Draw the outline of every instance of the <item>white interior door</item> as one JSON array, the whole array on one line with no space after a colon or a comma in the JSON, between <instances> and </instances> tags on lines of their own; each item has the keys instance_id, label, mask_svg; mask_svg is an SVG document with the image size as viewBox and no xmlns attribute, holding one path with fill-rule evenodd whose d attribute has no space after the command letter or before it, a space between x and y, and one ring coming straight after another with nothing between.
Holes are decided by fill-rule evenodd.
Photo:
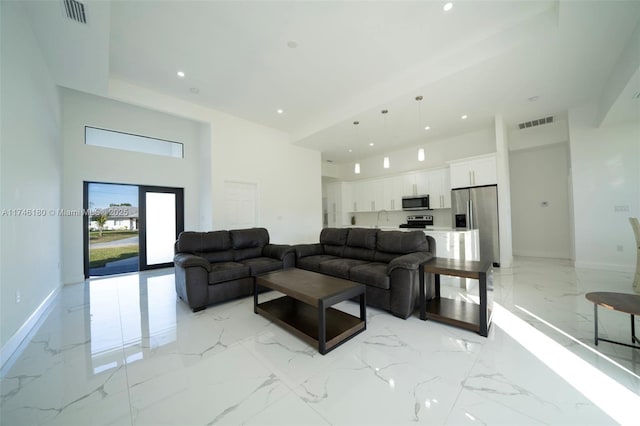
<instances>
[{"instance_id":1,"label":"white interior door","mask_svg":"<svg viewBox=\"0 0 640 426\"><path fill-rule=\"evenodd\" d=\"M258 226L257 209L257 185L254 183L249 183L225 181L225 201L226 229L239 229L250 228Z\"/></svg>"}]
</instances>

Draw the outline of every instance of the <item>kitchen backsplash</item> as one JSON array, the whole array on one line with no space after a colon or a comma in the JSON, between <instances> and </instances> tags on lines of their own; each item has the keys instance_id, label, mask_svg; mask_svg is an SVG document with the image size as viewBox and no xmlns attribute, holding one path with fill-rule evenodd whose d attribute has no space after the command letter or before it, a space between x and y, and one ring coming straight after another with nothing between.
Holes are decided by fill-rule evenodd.
<instances>
[{"instance_id":1,"label":"kitchen backsplash","mask_svg":"<svg viewBox=\"0 0 640 426\"><path fill-rule=\"evenodd\" d=\"M411 211L369 212L357 213L350 215L355 217L355 226L365 226L396 227L403 223L407 222L406 217L412 215L432 215L434 218L434 226L441 227L452 227L451 209L436 209L427 211Z\"/></svg>"}]
</instances>

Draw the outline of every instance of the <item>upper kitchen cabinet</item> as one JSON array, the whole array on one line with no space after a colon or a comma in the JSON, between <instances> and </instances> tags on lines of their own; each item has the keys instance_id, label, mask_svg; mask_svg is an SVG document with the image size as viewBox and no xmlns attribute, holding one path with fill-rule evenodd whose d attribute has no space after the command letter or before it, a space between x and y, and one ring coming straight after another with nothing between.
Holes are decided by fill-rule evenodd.
<instances>
[{"instance_id":1,"label":"upper kitchen cabinet","mask_svg":"<svg viewBox=\"0 0 640 426\"><path fill-rule=\"evenodd\" d=\"M402 176L402 196L410 196L425 195L429 193L429 171L418 171L416 172L409 173Z\"/></svg>"},{"instance_id":2,"label":"upper kitchen cabinet","mask_svg":"<svg viewBox=\"0 0 640 426\"><path fill-rule=\"evenodd\" d=\"M429 186L428 193L430 197L430 208L434 209L443 208L451 208L451 193L450 174L447 168L429 170L428 175L428 184Z\"/></svg>"},{"instance_id":3,"label":"upper kitchen cabinet","mask_svg":"<svg viewBox=\"0 0 640 426\"><path fill-rule=\"evenodd\" d=\"M488 185L497 184L497 166L495 153L490 155L470 158L454 161L449 163L450 167L450 176L451 188L455 188Z\"/></svg>"},{"instance_id":4,"label":"upper kitchen cabinet","mask_svg":"<svg viewBox=\"0 0 640 426\"><path fill-rule=\"evenodd\" d=\"M385 202L384 197L384 179L377 179L375 180L365 180L353 182L353 209L350 211L357 212L370 212L384 209Z\"/></svg>"},{"instance_id":5,"label":"upper kitchen cabinet","mask_svg":"<svg viewBox=\"0 0 640 426\"><path fill-rule=\"evenodd\" d=\"M383 179L382 178L383 194L383 209L389 211L397 211L402 210L402 198L405 188L405 183L404 176L393 176Z\"/></svg>"}]
</instances>

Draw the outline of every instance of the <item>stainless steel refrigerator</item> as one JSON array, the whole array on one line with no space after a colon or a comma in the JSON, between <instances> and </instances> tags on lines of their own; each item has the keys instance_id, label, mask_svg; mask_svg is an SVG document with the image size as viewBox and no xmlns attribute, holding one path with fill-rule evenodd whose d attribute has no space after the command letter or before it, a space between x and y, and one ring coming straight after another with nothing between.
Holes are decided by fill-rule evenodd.
<instances>
[{"instance_id":1,"label":"stainless steel refrigerator","mask_svg":"<svg viewBox=\"0 0 640 426\"><path fill-rule=\"evenodd\" d=\"M453 189L451 198L452 208L452 219L454 227L458 229L479 229L480 260L491 260L495 266L499 266L500 260L497 187L496 185L487 186Z\"/></svg>"}]
</instances>

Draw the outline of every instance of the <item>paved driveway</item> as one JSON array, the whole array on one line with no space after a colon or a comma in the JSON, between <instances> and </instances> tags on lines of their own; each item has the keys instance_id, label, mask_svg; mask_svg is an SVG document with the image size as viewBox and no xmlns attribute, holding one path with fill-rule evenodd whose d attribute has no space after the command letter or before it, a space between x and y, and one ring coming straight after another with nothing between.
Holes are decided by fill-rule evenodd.
<instances>
[{"instance_id":1,"label":"paved driveway","mask_svg":"<svg viewBox=\"0 0 640 426\"><path fill-rule=\"evenodd\" d=\"M113 241L101 243L90 243L90 248L108 248L125 246L130 245L138 245L139 237L136 236Z\"/></svg>"}]
</instances>

